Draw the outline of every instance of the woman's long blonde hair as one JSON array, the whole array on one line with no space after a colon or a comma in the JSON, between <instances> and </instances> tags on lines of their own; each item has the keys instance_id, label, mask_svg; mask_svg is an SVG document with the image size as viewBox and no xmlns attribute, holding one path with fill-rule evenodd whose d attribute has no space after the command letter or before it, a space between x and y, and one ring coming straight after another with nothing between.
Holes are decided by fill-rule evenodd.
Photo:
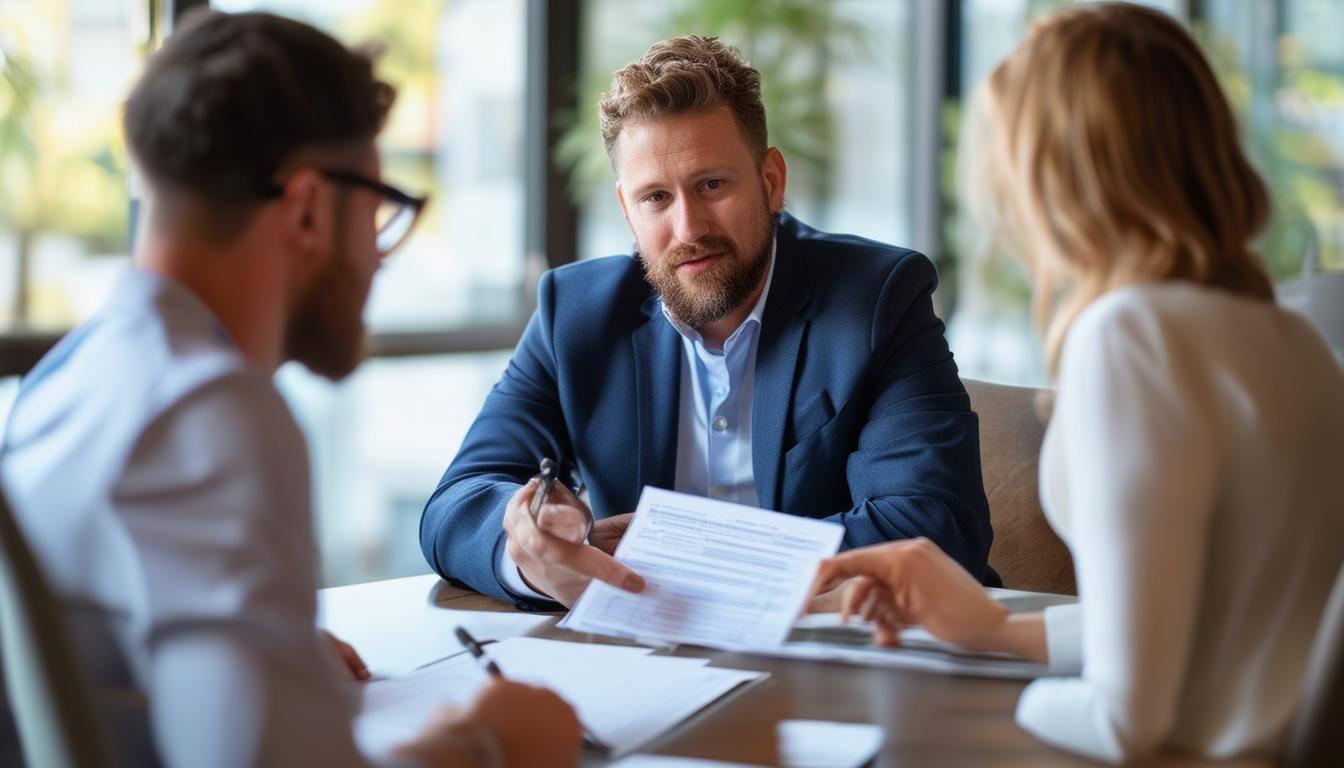
<instances>
[{"instance_id":1,"label":"woman's long blonde hair","mask_svg":"<svg viewBox=\"0 0 1344 768\"><path fill-rule=\"evenodd\" d=\"M1034 23L1023 43L994 70L978 98L979 131L972 129L967 146L980 173L971 183L981 199L971 200L972 214L1025 263L1033 281L1033 312L1044 333L1046 359L1053 372L1070 323L1083 308L1108 290L1143 281L1184 280L1272 302L1271 280L1249 241L1265 226L1270 212L1266 188L1242 151L1233 115L1211 69L1192 38L1176 21L1157 11L1119 2L1073 6Z\"/></svg>"}]
</instances>

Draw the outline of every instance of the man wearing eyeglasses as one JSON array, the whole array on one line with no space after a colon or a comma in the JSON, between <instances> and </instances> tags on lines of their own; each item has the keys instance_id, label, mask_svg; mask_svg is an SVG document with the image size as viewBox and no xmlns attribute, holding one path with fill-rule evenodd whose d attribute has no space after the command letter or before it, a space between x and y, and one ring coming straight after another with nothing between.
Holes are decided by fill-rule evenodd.
<instances>
[{"instance_id":1,"label":"man wearing eyeglasses","mask_svg":"<svg viewBox=\"0 0 1344 768\"><path fill-rule=\"evenodd\" d=\"M151 60L125 106L124 125L128 146L147 189L134 260L98 314L63 339L24 380L10 415L0 469L23 530L61 599L86 669L100 691L105 729L123 766L358 766L371 762L356 749L350 724L360 698L349 677L367 677L354 651L315 630L315 564L308 463L303 438L271 378L278 366L291 359L334 381L349 375L361 361L364 304L380 262L404 239L424 201L382 183L375 141L395 94L375 78L371 60L308 26L266 14L205 14L180 28ZM460 712L445 712L386 759L399 766L577 765L581 729L570 707L549 691L496 680ZM338 650L351 670L340 669L330 648Z\"/></svg>"},{"instance_id":2,"label":"man wearing eyeglasses","mask_svg":"<svg viewBox=\"0 0 1344 768\"><path fill-rule=\"evenodd\" d=\"M715 40L689 36L661 42L616 74L600 106L602 134L617 180L617 198L636 242L636 254L577 263L549 272L541 281L537 310L505 372L427 504L421 523L421 547L433 568L450 580L531 609L573 604L593 577L637 592L643 579L611 557L645 485L834 521L844 526L846 548L923 535L945 550L978 580L996 581L986 562L992 536L979 467L978 426L930 300L937 278L930 262L918 253L854 237L820 233L784 211L787 166L779 150L768 145L758 74L735 51ZM530 481L544 457L557 461L562 481Z\"/></svg>"}]
</instances>

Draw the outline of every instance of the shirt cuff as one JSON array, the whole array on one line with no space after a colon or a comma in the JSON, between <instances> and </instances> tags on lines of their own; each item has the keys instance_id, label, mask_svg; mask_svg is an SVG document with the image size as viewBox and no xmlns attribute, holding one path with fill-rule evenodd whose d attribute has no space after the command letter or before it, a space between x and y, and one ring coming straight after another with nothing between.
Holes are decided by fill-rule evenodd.
<instances>
[{"instance_id":1,"label":"shirt cuff","mask_svg":"<svg viewBox=\"0 0 1344 768\"><path fill-rule=\"evenodd\" d=\"M1051 675L1074 676L1081 674L1083 664L1082 651L1082 622L1081 607L1079 603L1065 605L1046 607L1043 614L1048 657L1048 667Z\"/></svg>"},{"instance_id":2,"label":"shirt cuff","mask_svg":"<svg viewBox=\"0 0 1344 768\"><path fill-rule=\"evenodd\" d=\"M495 568L495 576L502 586L515 597L528 599L548 601L553 599L531 588L523 579L515 563L507 552L507 548L504 544L506 538L502 537L496 551Z\"/></svg>"},{"instance_id":3,"label":"shirt cuff","mask_svg":"<svg viewBox=\"0 0 1344 768\"><path fill-rule=\"evenodd\" d=\"M1115 764L1121 762L1126 756L1115 727L1112 723L1103 701L1091 684L1080 678L1040 678L1027 686L1017 704L1015 719L1019 726L1044 742L1091 758Z\"/></svg>"}]
</instances>

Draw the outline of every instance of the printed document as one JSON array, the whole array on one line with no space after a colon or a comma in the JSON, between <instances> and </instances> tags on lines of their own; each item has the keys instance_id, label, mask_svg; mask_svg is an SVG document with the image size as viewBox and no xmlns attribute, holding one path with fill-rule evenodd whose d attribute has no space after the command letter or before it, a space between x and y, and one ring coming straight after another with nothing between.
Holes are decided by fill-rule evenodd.
<instances>
[{"instance_id":1,"label":"printed document","mask_svg":"<svg viewBox=\"0 0 1344 768\"><path fill-rule=\"evenodd\" d=\"M738 650L777 646L785 640L807 597L821 559L836 553L843 535L841 525L653 488L645 487L632 522L615 553L615 558L643 576L647 587L635 595L594 580L559 626L569 630Z\"/></svg>"},{"instance_id":2,"label":"printed document","mask_svg":"<svg viewBox=\"0 0 1344 768\"><path fill-rule=\"evenodd\" d=\"M456 626L464 626L479 640L500 640L529 632L549 620L547 616L504 612L453 610L431 602L439 576L427 575L318 590L318 625L352 645L361 656L374 677L395 677L465 650L452 632Z\"/></svg>"}]
</instances>

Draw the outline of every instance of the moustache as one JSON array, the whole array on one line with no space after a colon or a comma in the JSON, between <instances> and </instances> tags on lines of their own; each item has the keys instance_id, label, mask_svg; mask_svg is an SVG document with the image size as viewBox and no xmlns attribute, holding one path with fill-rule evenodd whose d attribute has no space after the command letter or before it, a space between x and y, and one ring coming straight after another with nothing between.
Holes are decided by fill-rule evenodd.
<instances>
[{"instance_id":1,"label":"moustache","mask_svg":"<svg viewBox=\"0 0 1344 768\"><path fill-rule=\"evenodd\" d=\"M673 269L683 264L701 259L711 255L720 255L731 256L735 254L736 250L731 240L720 237L706 237L693 244L676 246L665 251L663 262Z\"/></svg>"}]
</instances>

